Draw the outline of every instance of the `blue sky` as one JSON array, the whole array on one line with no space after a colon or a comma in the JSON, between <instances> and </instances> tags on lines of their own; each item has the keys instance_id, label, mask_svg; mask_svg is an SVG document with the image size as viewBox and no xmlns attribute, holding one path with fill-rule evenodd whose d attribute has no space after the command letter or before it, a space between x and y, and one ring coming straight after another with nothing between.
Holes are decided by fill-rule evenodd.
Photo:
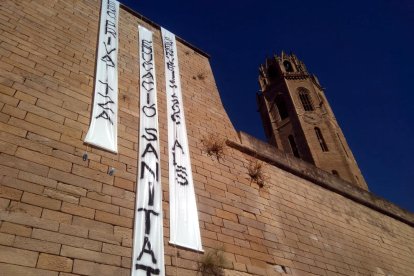
<instances>
[{"instance_id":1,"label":"blue sky","mask_svg":"<svg viewBox=\"0 0 414 276\"><path fill-rule=\"evenodd\" d=\"M126 5L211 55L212 68L224 105L236 129L244 131L264 140L264 134L255 101L255 94L259 87L257 81L259 65L269 56L282 51L295 53L306 65L309 71L318 77L340 125L354 154L371 191L375 194L414 212L414 26L414 1L409 0L389 1L382 0L374 1L232 1L188 1L184 0L168 1L144 1L120 0Z\"/></svg>"}]
</instances>

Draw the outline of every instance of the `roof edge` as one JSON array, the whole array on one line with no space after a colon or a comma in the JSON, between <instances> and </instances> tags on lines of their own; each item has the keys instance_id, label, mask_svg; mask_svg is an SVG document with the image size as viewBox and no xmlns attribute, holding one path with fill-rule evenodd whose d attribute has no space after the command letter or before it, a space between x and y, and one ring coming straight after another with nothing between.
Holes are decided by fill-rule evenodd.
<instances>
[{"instance_id":1,"label":"roof edge","mask_svg":"<svg viewBox=\"0 0 414 276\"><path fill-rule=\"evenodd\" d=\"M161 26L148 18L142 15L136 11L125 5L121 3L120 4L121 8L128 12L132 14L143 21L160 30L161 28ZM210 59L210 55L203 51L197 47L178 36L176 36L176 39L180 42L206 58Z\"/></svg>"}]
</instances>

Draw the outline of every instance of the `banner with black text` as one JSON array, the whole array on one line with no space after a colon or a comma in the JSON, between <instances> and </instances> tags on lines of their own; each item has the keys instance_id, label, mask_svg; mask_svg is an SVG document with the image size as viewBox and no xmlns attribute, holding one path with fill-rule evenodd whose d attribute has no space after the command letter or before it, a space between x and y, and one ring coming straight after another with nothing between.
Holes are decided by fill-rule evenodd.
<instances>
[{"instance_id":1,"label":"banner with black text","mask_svg":"<svg viewBox=\"0 0 414 276\"><path fill-rule=\"evenodd\" d=\"M118 66L117 62L118 44L118 26L119 2L114 0L102 0L98 46L96 61L96 71L94 91L94 97L92 109L92 114L90 126L87 134L85 138L85 142L95 146L112 152L117 153L117 133L118 89Z\"/></svg>"},{"instance_id":2,"label":"banner with black text","mask_svg":"<svg viewBox=\"0 0 414 276\"><path fill-rule=\"evenodd\" d=\"M165 275L164 263L162 192L160 169L160 157L159 136L156 80L154 54L154 48L152 36L152 32L139 25L139 53L140 75L140 113L138 165L136 205L134 227L133 255L132 276Z\"/></svg>"},{"instance_id":3,"label":"banner with black text","mask_svg":"<svg viewBox=\"0 0 414 276\"><path fill-rule=\"evenodd\" d=\"M168 140L169 166L169 184L170 206L170 243L183 247L199 251L203 251L202 247L196 201L192 173L183 104L178 59L175 35L161 27L164 52L165 74L167 100Z\"/></svg>"}]
</instances>

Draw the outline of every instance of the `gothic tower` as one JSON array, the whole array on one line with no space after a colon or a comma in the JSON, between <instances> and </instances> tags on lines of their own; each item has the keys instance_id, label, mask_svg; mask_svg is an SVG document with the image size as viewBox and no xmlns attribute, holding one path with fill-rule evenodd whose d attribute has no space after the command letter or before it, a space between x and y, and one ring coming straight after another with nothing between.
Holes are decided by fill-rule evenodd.
<instances>
[{"instance_id":1,"label":"gothic tower","mask_svg":"<svg viewBox=\"0 0 414 276\"><path fill-rule=\"evenodd\" d=\"M311 163L318 167L339 177L359 187L367 190L368 188L354 157L338 124L326 98L322 87L316 77L308 72L304 64L293 54L288 55L282 52L281 56L276 56L269 58L259 67L259 82L261 90L257 95L258 105L268 142L285 152Z\"/></svg>"}]
</instances>

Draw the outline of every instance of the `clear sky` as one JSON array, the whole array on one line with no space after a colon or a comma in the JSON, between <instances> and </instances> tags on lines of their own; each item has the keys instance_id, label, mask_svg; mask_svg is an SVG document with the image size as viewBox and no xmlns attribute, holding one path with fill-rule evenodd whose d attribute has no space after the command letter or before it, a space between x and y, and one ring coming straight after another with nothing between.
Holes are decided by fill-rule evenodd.
<instances>
[{"instance_id":1,"label":"clear sky","mask_svg":"<svg viewBox=\"0 0 414 276\"><path fill-rule=\"evenodd\" d=\"M282 51L295 53L306 65L308 70L319 78L327 97L371 191L376 194L414 213L414 23L414 0L326 1L275 1L270 0L242 1L227 0L195 1L184 0L168 1L152 1L120 0L126 5L211 55L212 68L224 105L235 127L261 139L265 139L255 100L255 94L259 88L257 80L259 65L269 56Z\"/></svg>"}]
</instances>

